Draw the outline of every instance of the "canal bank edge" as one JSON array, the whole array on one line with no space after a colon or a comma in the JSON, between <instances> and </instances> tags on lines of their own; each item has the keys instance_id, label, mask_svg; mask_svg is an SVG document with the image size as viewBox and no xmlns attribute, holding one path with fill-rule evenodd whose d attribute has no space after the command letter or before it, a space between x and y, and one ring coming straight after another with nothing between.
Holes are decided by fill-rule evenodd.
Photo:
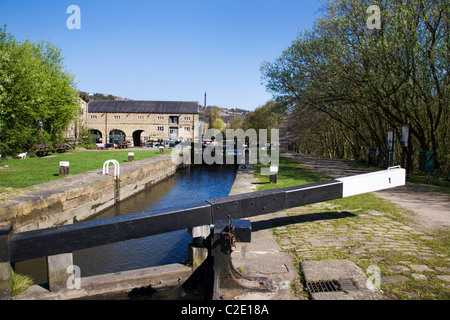
<instances>
[{"instance_id":1,"label":"canal bank edge","mask_svg":"<svg viewBox=\"0 0 450 320\"><path fill-rule=\"evenodd\" d=\"M0 225L13 225L14 232L23 232L69 224L86 219L115 204L115 179L110 175L103 175L102 169L99 169L45 183L31 187L29 192L14 197L0 203ZM134 162L126 163L120 166L120 200L124 200L134 195L156 183L172 175L180 168L186 166L182 164L177 165L172 160L170 155L161 155Z\"/></svg>"},{"instance_id":2,"label":"canal bank edge","mask_svg":"<svg viewBox=\"0 0 450 320\"><path fill-rule=\"evenodd\" d=\"M273 221L281 217L285 217L285 211L257 216L251 218L252 228L251 243L236 243L236 247L232 254L232 262L235 269L242 271L246 275L258 277L265 277L271 279L275 285L275 290L271 292L244 291L240 294L236 295L234 299L239 300L299 300L291 293L291 285L298 277L298 273L292 254L281 251L273 232ZM234 195L256 191L256 180L253 173L255 169L250 165L242 165L239 168L233 185L229 195Z\"/></svg>"}]
</instances>

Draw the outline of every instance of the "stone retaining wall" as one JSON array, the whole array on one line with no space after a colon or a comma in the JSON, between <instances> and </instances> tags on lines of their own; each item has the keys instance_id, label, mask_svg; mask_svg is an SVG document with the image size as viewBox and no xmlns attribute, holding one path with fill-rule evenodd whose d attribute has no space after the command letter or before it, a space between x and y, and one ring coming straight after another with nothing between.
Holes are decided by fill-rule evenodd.
<instances>
[{"instance_id":1,"label":"stone retaining wall","mask_svg":"<svg viewBox=\"0 0 450 320\"><path fill-rule=\"evenodd\" d=\"M112 176L103 176L101 167L99 170L91 171L38 185L32 187L29 192L17 196L0 203L0 225L12 224L15 232L22 232L68 224L83 220L109 207L114 205L115 180ZM120 165L120 201L125 199L174 174L180 166L173 163L170 155L161 155L155 157ZM113 168L109 168L109 173L114 172Z\"/></svg>"}]
</instances>

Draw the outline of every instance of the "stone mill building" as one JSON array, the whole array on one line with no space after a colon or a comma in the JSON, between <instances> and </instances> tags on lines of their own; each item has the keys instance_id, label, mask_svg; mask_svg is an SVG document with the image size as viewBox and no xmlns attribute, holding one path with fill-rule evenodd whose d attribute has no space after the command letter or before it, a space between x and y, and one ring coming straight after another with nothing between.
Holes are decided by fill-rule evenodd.
<instances>
[{"instance_id":1,"label":"stone mill building","mask_svg":"<svg viewBox=\"0 0 450 320\"><path fill-rule=\"evenodd\" d=\"M199 102L169 101L141 101L119 100L93 100L88 103L87 121L87 127L94 136L97 142L101 141L104 143L116 143L119 141L129 141L132 146L140 146L147 141L169 140L176 141L193 141L198 137L199 131Z\"/></svg>"}]
</instances>

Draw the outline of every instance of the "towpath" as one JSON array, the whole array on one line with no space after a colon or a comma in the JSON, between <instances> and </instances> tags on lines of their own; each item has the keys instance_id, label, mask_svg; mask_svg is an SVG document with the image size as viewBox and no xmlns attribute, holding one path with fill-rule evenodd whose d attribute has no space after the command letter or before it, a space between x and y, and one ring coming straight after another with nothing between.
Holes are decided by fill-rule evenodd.
<instances>
[{"instance_id":1,"label":"towpath","mask_svg":"<svg viewBox=\"0 0 450 320\"><path fill-rule=\"evenodd\" d=\"M357 283L360 289L350 294L338 293L321 293L312 295L313 299L337 300L360 299L376 300L381 299L447 299L450 288L450 267L448 250L434 244L442 242L440 233L429 233L445 229L449 222L448 214L449 202L448 196L409 183L405 186L376 194L414 212L413 216L415 223L407 224L395 220L388 214L372 210L361 212L351 212L347 209L326 202L291 209L273 214L252 218L252 242L248 244L238 244L232 255L234 267L249 275L264 276L272 279L278 287L278 291L271 293L247 293L237 298L265 300L279 299L284 300L307 299L309 295L305 291L302 281L311 281L324 280L337 275L357 279L369 277L374 271L378 270L380 283L387 286L385 292L366 290L364 283ZM283 153L282 156L295 159L311 169L337 178L365 173L364 170L354 168L338 160L314 159L295 154ZM252 166L239 170L230 195L255 191L256 185Z\"/></svg>"},{"instance_id":2,"label":"towpath","mask_svg":"<svg viewBox=\"0 0 450 320\"><path fill-rule=\"evenodd\" d=\"M429 188L415 184L407 182L406 185L401 187L375 192L377 196L390 201L414 213L410 216L414 223L414 227L419 230L426 232L436 232L443 229L448 231L450 228L450 196L446 194L434 191ZM353 167L340 160L332 159L309 158L302 155L287 152L283 152L282 156L294 159L302 163L309 169L337 178L365 173L365 170Z\"/></svg>"}]
</instances>

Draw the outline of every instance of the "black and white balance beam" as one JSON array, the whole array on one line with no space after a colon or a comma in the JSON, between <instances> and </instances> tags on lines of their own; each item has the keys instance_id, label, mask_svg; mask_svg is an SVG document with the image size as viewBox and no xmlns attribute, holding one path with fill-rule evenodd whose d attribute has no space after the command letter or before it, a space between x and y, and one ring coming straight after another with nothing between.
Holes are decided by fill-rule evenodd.
<instances>
[{"instance_id":1,"label":"black and white balance beam","mask_svg":"<svg viewBox=\"0 0 450 320\"><path fill-rule=\"evenodd\" d=\"M340 178L333 180L286 188L255 192L206 201L212 205L212 220L240 219L253 216L276 212L291 208L367 193L393 188L405 185L406 173L405 169L399 167L395 167L384 171L375 172Z\"/></svg>"},{"instance_id":2,"label":"black and white balance beam","mask_svg":"<svg viewBox=\"0 0 450 320\"><path fill-rule=\"evenodd\" d=\"M385 171L363 174L300 186L249 193L209 200L193 205L157 210L85 222L69 225L14 234L10 237L10 254L6 253L9 259L4 261L16 262L45 256L61 254L83 249L185 229L208 225L212 225L219 220L241 219L258 215L268 214L300 206L342 198L401 186L405 184L406 170L399 168L392 168ZM2 253L0 248L0 261L2 258Z\"/></svg>"},{"instance_id":3,"label":"black and white balance beam","mask_svg":"<svg viewBox=\"0 0 450 320\"><path fill-rule=\"evenodd\" d=\"M358 175L336 179L338 181L342 182L342 196L343 198L360 194L368 193L397 187L406 185L406 170L399 167L394 167L384 171L382 171Z\"/></svg>"}]
</instances>

